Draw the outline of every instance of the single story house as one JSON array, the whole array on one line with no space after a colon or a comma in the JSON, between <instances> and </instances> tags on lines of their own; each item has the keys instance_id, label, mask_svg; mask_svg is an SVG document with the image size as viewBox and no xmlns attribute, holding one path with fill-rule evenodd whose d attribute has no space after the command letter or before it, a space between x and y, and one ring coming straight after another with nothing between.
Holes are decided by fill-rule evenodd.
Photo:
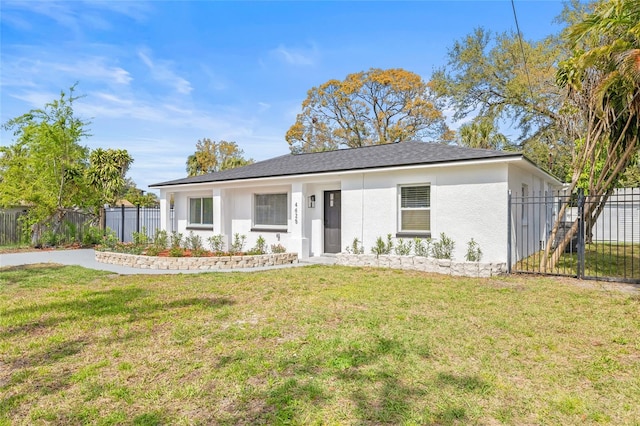
<instances>
[{"instance_id":1,"label":"single story house","mask_svg":"<svg viewBox=\"0 0 640 426\"><path fill-rule=\"evenodd\" d=\"M269 245L280 244L303 258L341 252L356 238L362 242L366 253L370 253L378 237L385 239L389 233L395 238L411 239L415 237L438 239L442 232L455 241L454 260L463 260L471 237L479 244L485 262L506 262L508 246L508 190L522 195L551 193L563 184L519 153L467 148L436 143L404 142L324 152L284 155L235 169L154 184L152 188L160 189L161 228L186 234L193 231L206 239L213 235L223 235L228 248L235 234L246 235L249 249L261 235ZM541 235L526 235L532 246L528 253L549 233L545 226L527 226L537 218L535 209L519 211L511 211L517 232L537 233ZM515 261L523 255L513 251Z\"/></svg>"}]
</instances>

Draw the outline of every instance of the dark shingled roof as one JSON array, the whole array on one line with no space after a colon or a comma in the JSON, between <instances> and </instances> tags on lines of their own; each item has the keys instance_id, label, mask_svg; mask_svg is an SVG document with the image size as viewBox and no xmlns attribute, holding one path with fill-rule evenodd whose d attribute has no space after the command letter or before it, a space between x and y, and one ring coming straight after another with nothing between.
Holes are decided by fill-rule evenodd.
<instances>
[{"instance_id":1,"label":"dark shingled roof","mask_svg":"<svg viewBox=\"0 0 640 426\"><path fill-rule=\"evenodd\" d=\"M436 143L415 142L398 143L322 152L301 154L288 154L241 167L208 174L184 178L150 185L152 187L249 179L346 171L403 166L504 158L515 158L522 157L521 153L495 151L491 150L467 148Z\"/></svg>"}]
</instances>

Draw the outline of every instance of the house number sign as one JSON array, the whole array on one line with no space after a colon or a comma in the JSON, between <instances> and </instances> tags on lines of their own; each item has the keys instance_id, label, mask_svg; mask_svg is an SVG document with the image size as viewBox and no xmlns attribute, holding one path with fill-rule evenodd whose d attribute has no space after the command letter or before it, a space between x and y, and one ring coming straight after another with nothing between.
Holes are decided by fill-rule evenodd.
<instances>
[{"instance_id":1,"label":"house number sign","mask_svg":"<svg viewBox=\"0 0 640 426\"><path fill-rule=\"evenodd\" d=\"M294 205L294 220L295 224L298 224L298 205L297 201Z\"/></svg>"}]
</instances>

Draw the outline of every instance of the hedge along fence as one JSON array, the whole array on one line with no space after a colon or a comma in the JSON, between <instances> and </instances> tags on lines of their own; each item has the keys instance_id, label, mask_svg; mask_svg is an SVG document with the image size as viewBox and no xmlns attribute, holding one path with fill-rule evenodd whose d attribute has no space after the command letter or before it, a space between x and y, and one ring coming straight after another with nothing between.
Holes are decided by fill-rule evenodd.
<instances>
[{"instance_id":1,"label":"hedge along fence","mask_svg":"<svg viewBox=\"0 0 640 426\"><path fill-rule=\"evenodd\" d=\"M421 256L377 255L340 253L336 255L336 264L346 266L371 267L375 267L422 271L456 276L479 277L485 278L505 274L507 270L506 263L461 262L444 259L434 259Z\"/></svg>"},{"instance_id":2,"label":"hedge along fence","mask_svg":"<svg viewBox=\"0 0 640 426\"><path fill-rule=\"evenodd\" d=\"M284 253L257 255L229 256L189 257L168 257L150 256L111 252L105 251L96 251L95 257L98 262L144 269L171 270L217 270L240 269L291 264L297 263L298 259L297 253Z\"/></svg>"}]
</instances>

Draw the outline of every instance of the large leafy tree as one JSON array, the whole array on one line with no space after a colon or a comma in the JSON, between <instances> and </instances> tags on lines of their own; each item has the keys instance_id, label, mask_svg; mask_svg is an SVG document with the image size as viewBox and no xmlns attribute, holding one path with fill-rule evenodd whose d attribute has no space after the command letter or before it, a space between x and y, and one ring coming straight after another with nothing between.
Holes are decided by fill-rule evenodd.
<instances>
[{"instance_id":1,"label":"large leafy tree","mask_svg":"<svg viewBox=\"0 0 640 426\"><path fill-rule=\"evenodd\" d=\"M562 118L566 132L576 140L570 190L580 187L586 190L587 202L585 206L585 228L589 230L601 212L612 191L627 169L637 158L640 140L640 0L612 0L598 3L594 11L579 22L570 27L566 37L573 52L569 58L561 63L557 73L558 83L567 93ZM572 235L577 231L578 225L576 221L549 259L549 247L542 261L542 268L554 266ZM555 238L557 226L553 229L551 238Z\"/></svg>"},{"instance_id":2,"label":"large leafy tree","mask_svg":"<svg viewBox=\"0 0 640 426\"><path fill-rule=\"evenodd\" d=\"M31 232L32 239L36 242L45 226L50 226L54 232L58 231L69 208L77 208L96 213L98 208L112 200L123 188L125 174L133 160L125 150L97 149L92 152L80 142L89 135L87 128L89 123L75 115L73 107L78 97L74 95L75 85L66 92L62 91L59 98L47 104L41 109L34 109L4 124L5 129L12 131L15 139L12 145L0 148L0 207L29 206L28 214L25 218L24 229Z\"/></svg>"},{"instance_id":3,"label":"large leafy tree","mask_svg":"<svg viewBox=\"0 0 640 426\"><path fill-rule=\"evenodd\" d=\"M125 176L133 160L133 159L125 149L105 149L99 148L92 151L89 157L89 166L86 171L87 182L96 198L94 202L95 206L101 206L105 204L113 205L122 195L126 186Z\"/></svg>"},{"instance_id":4,"label":"large leafy tree","mask_svg":"<svg viewBox=\"0 0 640 426\"><path fill-rule=\"evenodd\" d=\"M556 64L563 57L564 49L557 38L550 37L538 42L521 41L515 33L493 34L481 27L461 40L456 41L450 49L448 64L435 72L431 82L434 90L454 112L454 121L474 117L473 123L463 128L458 138L463 141L473 139L480 140L487 147L503 148L507 146L522 150L542 167L551 167L551 172L563 178L569 173L568 167L572 144L558 127L558 116L565 95L555 83ZM497 128L514 129L517 139L506 145L496 132Z\"/></svg>"},{"instance_id":5,"label":"large leafy tree","mask_svg":"<svg viewBox=\"0 0 640 426\"><path fill-rule=\"evenodd\" d=\"M309 90L307 98L302 102L302 111L286 134L286 139L293 153L333 150L342 147L357 147L387 143L393 143L428 137L439 140L450 139L450 134L445 126L442 113L438 106L430 88L417 74L401 69L374 69L367 71L350 74L342 81L334 79Z\"/></svg>"},{"instance_id":6,"label":"large leafy tree","mask_svg":"<svg viewBox=\"0 0 640 426\"><path fill-rule=\"evenodd\" d=\"M0 206L23 205L31 206L27 220L29 225L41 224L51 221L55 230L60 226L66 208L83 205L86 195L84 182L89 150L80 144L81 140L88 136L86 128L89 123L75 116L72 104L78 99L74 94L75 85L66 93L62 91L59 98L47 104L41 109L35 109L4 124L4 128L13 132L15 143L10 146L0 148Z\"/></svg>"},{"instance_id":7,"label":"large leafy tree","mask_svg":"<svg viewBox=\"0 0 640 426\"><path fill-rule=\"evenodd\" d=\"M189 156L186 163L186 168L189 176L193 176L216 172L246 165L252 163L253 159L245 159L243 150L239 148L236 142L230 142L222 140L218 142L207 138L197 141L195 153Z\"/></svg>"}]
</instances>

